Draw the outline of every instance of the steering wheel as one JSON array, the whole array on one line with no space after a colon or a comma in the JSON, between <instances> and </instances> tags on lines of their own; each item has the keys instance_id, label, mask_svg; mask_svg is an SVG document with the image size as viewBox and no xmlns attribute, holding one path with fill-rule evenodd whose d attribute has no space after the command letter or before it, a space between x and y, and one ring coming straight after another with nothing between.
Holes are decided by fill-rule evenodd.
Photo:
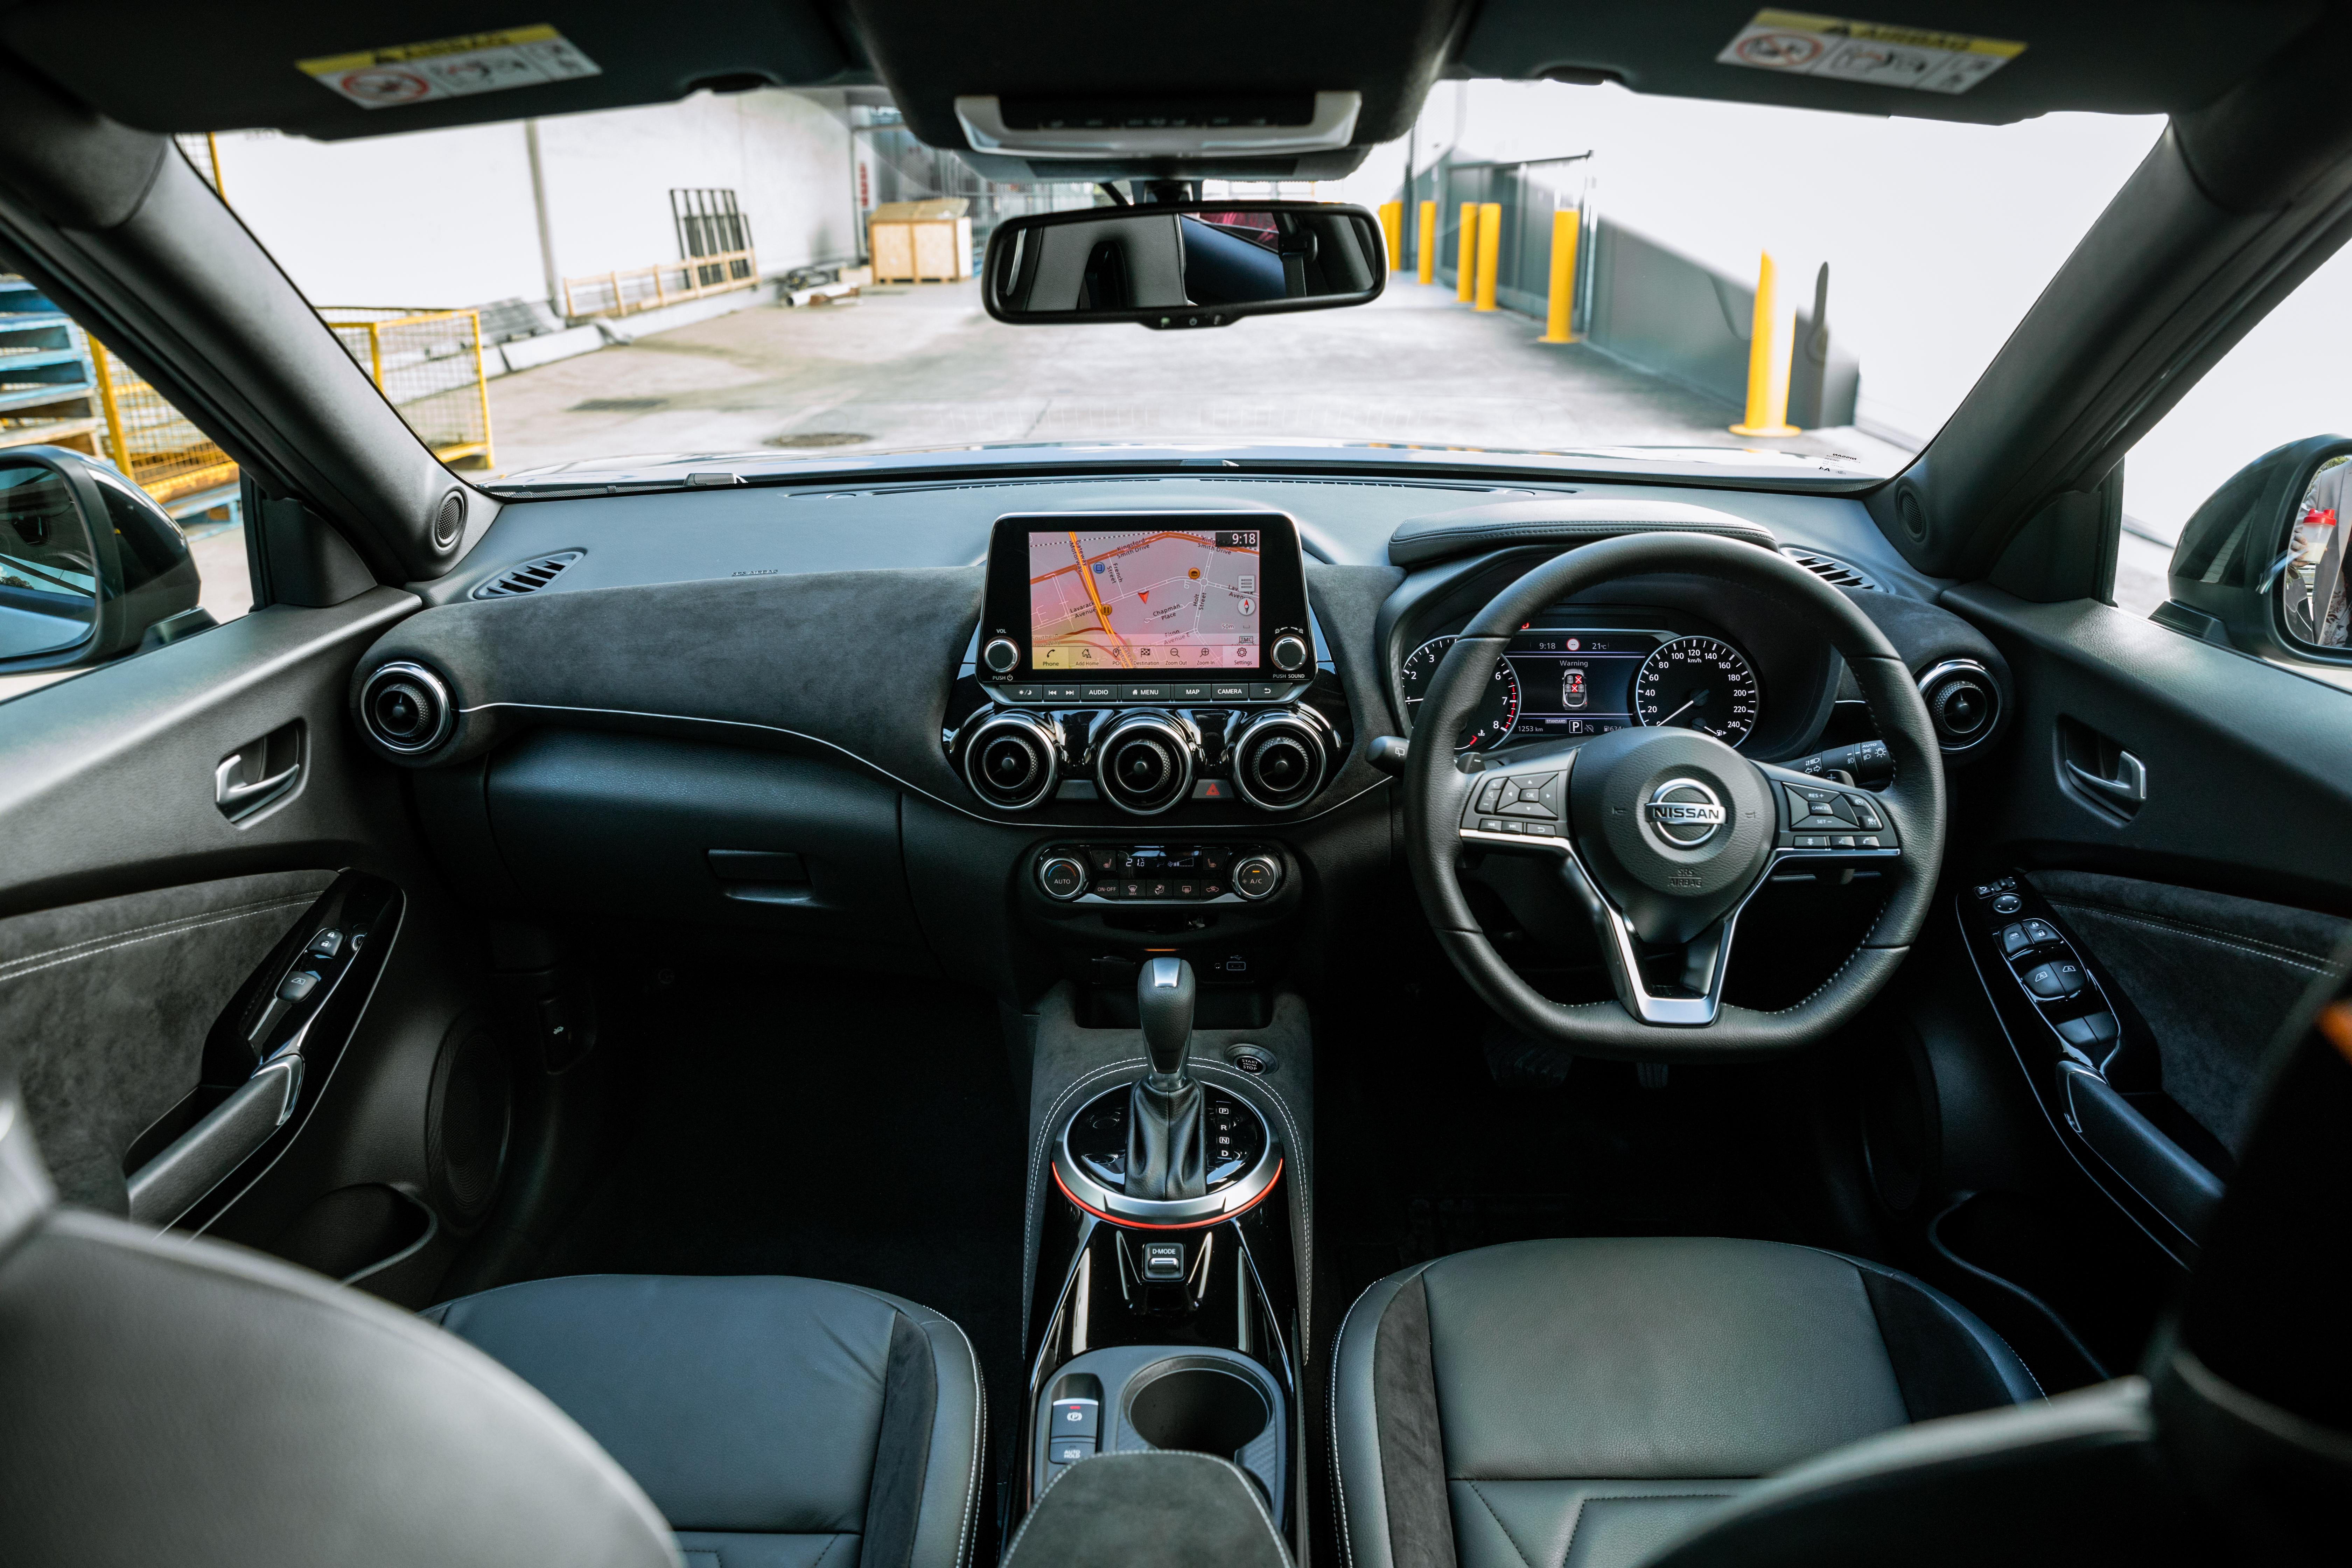
<instances>
[{"instance_id":1,"label":"steering wheel","mask_svg":"<svg viewBox=\"0 0 2352 1568\"><path fill-rule=\"evenodd\" d=\"M1594 1056L1634 1059L1706 1059L1796 1048L1820 1039L1853 1016L1890 979L1926 921L1943 850L1947 809L1940 754L1931 721L1909 670L1881 632L1843 595L1772 550L1709 535L1650 531L1576 547L1523 576L1486 605L1447 652L1421 706L1403 770L1408 862L1430 921L1448 956L1479 996L1520 1031ZM1691 730L1632 727L1596 737L1515 751L1502 760L1456 755L1448 742L1473 714L1515 632L1543 608L1612 579L1649 572L1695 574L1759 591L1825 636L1855 676L1894 761L1894 780L1883 793L1845 789L1815 776L1748 760L1714 737ZM1821 987L1793 1007L1763 1013L1720 1002L1739 913L1777 867L1877 870L1886 884L1885 900L1861 944ZM1549 1001L1500 960L1456 880L1457 861L1471 846L1486 852L1549 858L1593 922L1618 1000L1569 1005ZM1679 979L1660 978L1680 948Z\"/></svg>"}]
</instances>

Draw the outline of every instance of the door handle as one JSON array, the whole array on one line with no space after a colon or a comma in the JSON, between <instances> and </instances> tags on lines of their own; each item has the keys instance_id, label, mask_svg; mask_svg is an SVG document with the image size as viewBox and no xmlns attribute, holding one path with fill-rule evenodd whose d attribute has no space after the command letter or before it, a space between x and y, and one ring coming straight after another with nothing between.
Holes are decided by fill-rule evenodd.
<instances>
[{"instance_id":1,"label":"door handle","mask_svg":"<svg viewBox=\"0 0 2352 1568\"><path fill-rule=\"evenodd\" d=\"M2064 762L2069 773L2077 784L2116 800L2137 806L2148 799L2147 769L2140 760L2128 752L2117 752L2116 776L2109 777L2069 759Z\"/></svg>"},{"instance_id":2,"label":"door handle","mask_svg":"<svg viewBox=\"0 0 2352 1568\"><path fill-rule=\"evenodd\" d=\"M300 772L299 763L276 774L254 783L243 784L235 782L234 775L243 763L244 752L230 755L220 763L215 773L215 801L222 811L233 817L256 808L290 786Z\"/></svg>"}]
</instances>

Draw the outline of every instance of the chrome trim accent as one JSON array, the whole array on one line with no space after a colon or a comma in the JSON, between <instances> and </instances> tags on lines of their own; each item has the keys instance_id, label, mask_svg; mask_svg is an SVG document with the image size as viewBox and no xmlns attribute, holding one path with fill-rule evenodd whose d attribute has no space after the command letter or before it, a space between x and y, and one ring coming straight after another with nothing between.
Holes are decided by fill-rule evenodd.
<instances>
[{"instance_id":1,"label":"chrome trim accent","mask_svg":"<svg viewBox=\"0 0 2352 1568\"><path fill-rule=\"evenodd\" d=\"M1095 781L1099 796L1130 816L1149 817L1162 815L1189 798L1198 765L1198 739L1186 723L1169 711L1139 709L1124 714L1111 723L1098 739L1089 736L1089 748L1095 756ZM1112 751L1126 734L1148 731L1163 737L1174 752L1180 776L1160 805L1133 805L1108 784L1108 772Z\"/></svg>"},{"instance_id":2,"label":"chrome trim accent","mask_svg":"<svg viewBox=\"0 0 2352 1568\"><path fill-rule=\"evenodd\" d=\"M1643 815L1654 831L1673 848L1695 849L1710 841L1724 826L1728 815L1715 790L1696 777L1679 776L1659 784L1643 805ZM1682 789L1696 790L1704 799L1693 802L1665 800L1668 792ZM1695 827L1702 829L1696 837L1686 839L1676 837L1677 828Z\"/></svg>"},{"instance_id":3,"label":"chrome trim accent","mask_svg":"<svg viewBox=\"0 0 2352 1568\"><path fill-rule=\"evenodd\" d=\"M1281 708L1256 714L1226 742L1233 784L1246 803L1263 811L1275 814L1296 810L1313 800L1328 778L1334 733L1325 717L1311 708ZM1244 765L1244 748L1259 734L1286 728L1297 731L1315 763L1312 781L1289 805L1268 804L1252 788L1247 769Z\"/></svg>"},{"instance_id":4,"label":"chrome trim accent","mask_svg":"<svg viewBox=\"0 0 2352 1568\"><path fill-rule=\"evenodd\" d=\"M383 665L369 675L360 691L358 701L361 723L370 737L387 751L404 756L423 755L443 744L454 731L459 711L445 682L433 669L411 660L394 660ZM437 703L439 717L430 734L422 742L402 742L378 730L371 710L371 700L380 683L394 676L405 676L418 682Z\"/></svg>"},{"instance_id":5,"label":"chrome trim accent","mask_svg":"<svg viewBox=\"0 0 2352 1568\"><path fill-rule=\"evenodd\" d=\"M999 637L992 639L982 647L980 659L992 672L1000 676L1008 675L1018 667L1020 660L1019 646L1007 637ZM992 657L1000 648L1008 656L1002 665L997 664Z\"/></svg>"},{"instance_id":6,"label":"chrome trim accent","mask_svg":"<svg viewBox=\"0 0 2352 1568\"><path fill-rule=\"evenodd\" d=\"M1234 895L1245 901L1255 903L1272 897L1280 891L1285 879L1284 868L1281 860L1276 856L1265 853L1244 856L1234 866L1229 880L1234 890ZM1242 868L1254 861L1262 861L1268 865L1274 873L1274 884L1265 893L1253 895L1241 892L1239 882L1239 877Z\"/></svg>"},{"instance_id":7,"label":"chrome trim accent","mask_svg":"<svg viewBox=\"0 0 2352 1568\"><path fill-rule=\"evenodd\" d=\"M1030 712L1019 710L998 710L977 725L964 741L961 771L966 783L983 802L1003 810L1022 810L1035 805L1051 795L1059 781L1060 739L1052 727ZM975 762L990 731L1002 728L1024 730L1042 750L1044 761L1040 784L1034 792L1016 801L1000 801L975 778Z\"/></svg>"},{"instance_id":8,"label":"chrome trim accent","mask_svg":"<svg viewBox=\"0 0 2352 1568\"><path fill-rule=\"evenodd\" d=\"M1980 733L1971 740L1955 744L1946 742L1939 731L1936 733L1940 752L1948 756L1958 755L1973 750L1991 737L2005 711L1999 683L1986 667L1977 660L1961 658L1940 661L1917 678L1916 684L1924 703L1928 703L1932 688L1938 681L1952 674L1971 673L1979 677L1990 701L1990 710ZM1934 728L1934 713L1930 704L1930 721Z\"/></svg>"},{"instance_id":9,"label":"chrome trim accent","mask_svg":"<svg viewBox=\"0 0 2352 1568\"><path fill-rule=\"evenodd\" d=\"M1068 1150L1067 1134L1076 1120L1106 1098L1129 1095L1136 1078L1082 1102L1066 1120L1054 1142L1052 1167L1066 1189L1083 1205L1109 1217L1113 1223L1130 1222L1139 1225L1203 1225L1253 1205L1265 1194L1286 1160L1285 1147L1270 1121L1248 1096L1224 1085L1216 1086L1255 1117L1265 1135L1265 1152L1255 1166L1225 1187L1198 1198L1158 1201L1129 1199L1088 1176Z\"/></svg>"}]
</instances>

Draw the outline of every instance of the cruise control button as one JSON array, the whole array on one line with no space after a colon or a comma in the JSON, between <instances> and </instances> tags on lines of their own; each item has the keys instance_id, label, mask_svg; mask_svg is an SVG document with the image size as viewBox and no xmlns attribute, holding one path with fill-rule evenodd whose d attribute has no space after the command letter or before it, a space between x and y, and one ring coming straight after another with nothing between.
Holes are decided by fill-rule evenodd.
<instances>
[{"instance_id":1,"label":"cruise control button","mask_svg":"<svg viewBox=\"0 0 2352 1568\"><path fill-rule=\"evenodd\" d=\"M1482 815L1493 814L1500 803L1500 796L1508 781L1499 778L1488 782L1481 788L1476 799L1475 810Z\"/></svg>"}]
</instances>

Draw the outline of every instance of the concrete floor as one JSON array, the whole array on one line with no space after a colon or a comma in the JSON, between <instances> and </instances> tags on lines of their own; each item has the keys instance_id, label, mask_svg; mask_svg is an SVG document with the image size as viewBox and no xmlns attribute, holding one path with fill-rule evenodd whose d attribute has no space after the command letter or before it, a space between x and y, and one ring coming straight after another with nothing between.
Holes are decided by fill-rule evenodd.
<instances>
[{"instance_id":1,"label":"concrete floor","mask_svg":"<svg viewBox=\"0 0 2352 1568\"><path fill-rule=\"evenodd\" d=\"M1727 428L1740 411L1632 368L1583 345L1541 345L1539 323L1507 312L1475 313L1444 289L1405 281L1370 307L1244 321L1226 329L1160 332L1132 325L1011 328L985 317L975 283L869 289L858 302L817 308L756 307L494 381L490 394L499 470L637 452L740 452L795 437L837 437L849 451L978 442L1146 438L1346 437L1507 447L1735 442ZM1810 453L1852 447L1806 436L1779 445ZM625 400L643 407L583 406Z\"/></svg>"}]
</instances>

